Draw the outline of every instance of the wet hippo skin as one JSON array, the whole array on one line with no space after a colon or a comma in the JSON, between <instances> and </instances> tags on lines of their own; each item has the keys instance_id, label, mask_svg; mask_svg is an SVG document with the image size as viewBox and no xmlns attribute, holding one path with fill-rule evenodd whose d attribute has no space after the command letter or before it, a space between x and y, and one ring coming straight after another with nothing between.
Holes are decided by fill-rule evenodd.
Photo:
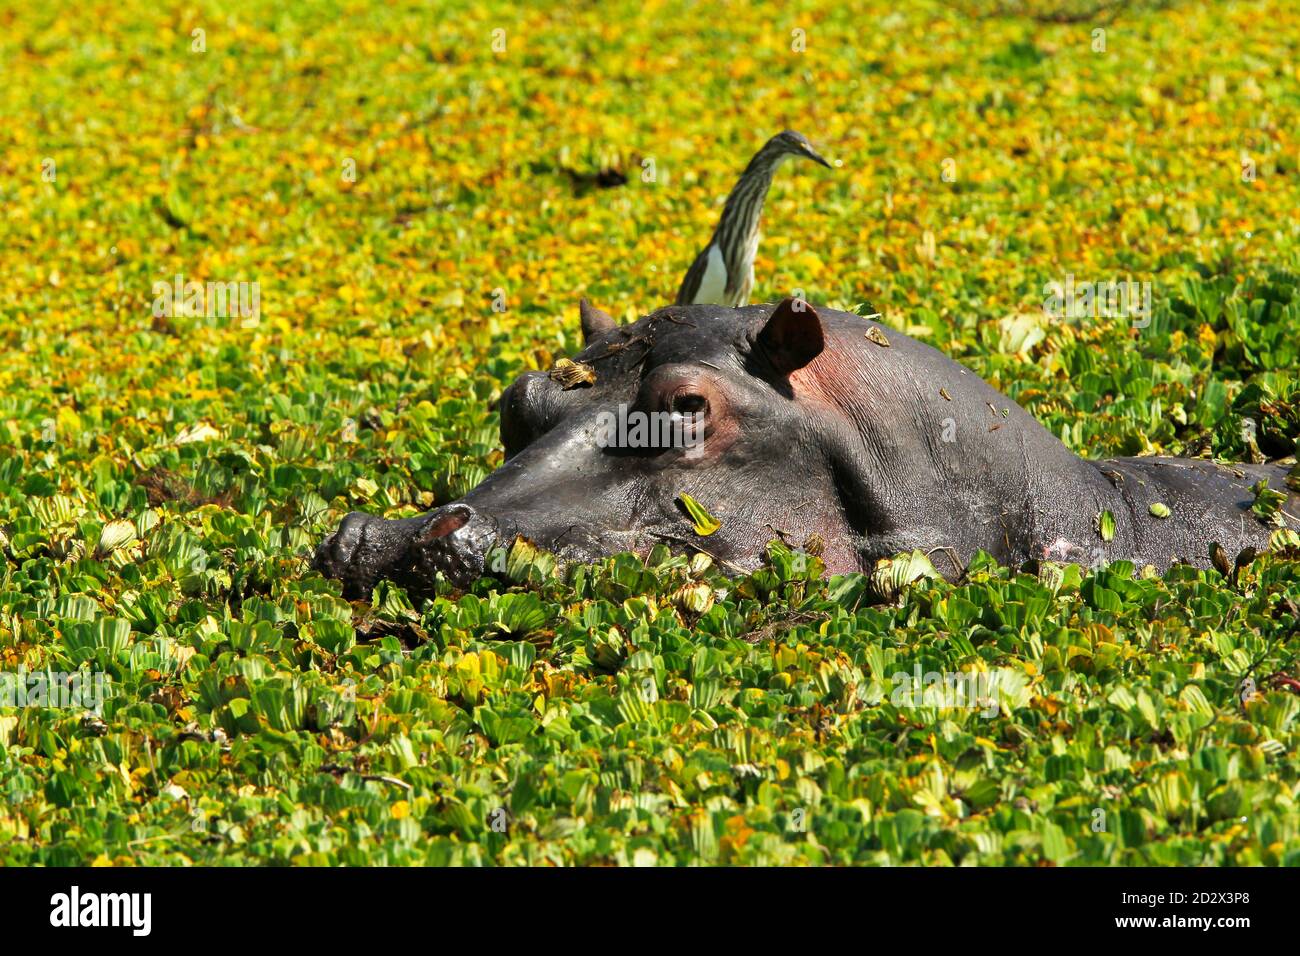
<instances>
[{"instance_id":1,"label":"wet hippo skin","mask_svg":"<svg viewBox=\"0 0 1300 956\"><path fill-rule=\"evenodd\" d=\"M1127 559L1163 570L1177 560L1208 567L1211 541L1229 553L1264 545L1272 528L1253 514L1251 485L1262 478L1284 492L1286 468L1168 458L1080 459L1030 415L964 367L924 344L858 316L788 299L776 306L668 306L623 327L584 302L580 311L586 347L573 359L595 372L572 378L525 372L502 393L500 407L505 463L465 497L423 516L393 520L353 512L317 547L313 564L358 597L384 577L427 592L439 573L461 586L481 575L489 548L523 537L576 561L623 551L644 552L661 541L681 550L700 549L736 568L754 567L775 536L797 545L817 535L830 573L869 569L877 559L917 548L931 554L938 571L953 579L979 549L1012 566L1041 559L1087 563ZM697 423L690 442L668 447L611 447L603 430L611 415L651 416ZM716 533L700 537L678 499L688 494L722 523ZM1115 535L1104 542L1095 521L1104 510L1115 517ZM1293 528L1300 503L1292 493L1281 508ZM1151 504L1165 504L1169 517L1152 515Z\"/></svg>"}]
</instances>

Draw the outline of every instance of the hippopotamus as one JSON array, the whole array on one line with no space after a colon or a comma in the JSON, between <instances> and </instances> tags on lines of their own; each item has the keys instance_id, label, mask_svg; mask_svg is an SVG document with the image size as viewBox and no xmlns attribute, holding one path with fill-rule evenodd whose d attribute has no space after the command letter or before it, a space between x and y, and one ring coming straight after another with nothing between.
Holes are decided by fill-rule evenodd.
<instances>
[{"instance_id":1,"label":"hippopotamus","mask_svg":"<svg viewBox=\"0 0 1300 956\"><path fill-rule=\"evenodd\" d=\"M769 541L814 542L828 573L867 571L889 556L921 550L943 576L955 581L978 550L1016 568L1032 562L1095 564L1125 559L1163 571L1177 561L1208 567L1215 544L1229 554L1266 545L1274 520L1296 526L1300 502L1287 488L1285 467L1162 457L1083 460L1028 413L963 366L923 343L862 316L790 300L733 309L714 305L675 305L622 326L584 300L580 309L584 347L563 370L524 372L498 399L504 463L464 497L420 516L394 520L353 512L317 548L313 563L353 596L366 595L381 577L429 593L439 573L460 587L483 575L488 551L522 537L566 560L585 561L620 552L646 553L657 544L706 553L728 568L744 571L760 564ZM689 424L679 442L610 441L609 421L658 415ZM1269 520L1252 512L1259 480L1288 496ZM703 524L691 516L690 502L705 512Z\"/></svg>"}]
</instances>

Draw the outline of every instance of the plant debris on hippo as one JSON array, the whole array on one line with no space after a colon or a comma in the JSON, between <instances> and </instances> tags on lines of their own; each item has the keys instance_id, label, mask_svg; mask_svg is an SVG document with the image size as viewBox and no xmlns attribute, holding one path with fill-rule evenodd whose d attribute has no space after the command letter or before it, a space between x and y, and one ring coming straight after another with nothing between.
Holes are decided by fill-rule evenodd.
<instances>
[{"instance_id":1,"label":"plant debris on hippo","mask_svg":"<svg viewBox=\"0 0 1300 956\"><path fill-rule=\"evenodd\" d=\"M880 559L920 549L944 576L955 580L979 549L1010 566L1041 560L1090 564L1123 559L1164 570L1175 560L1208 567L1214 542L1230 555L1265 544L1273 527L1252 511L1261 479L1286 494L1286 468L1161 457L1083 460L1069 450L1033 417L964 367L924 344L859 316L790 300L735 309L709 305L665 307L624 327L583 301L581 311L585 346L574 362L523 374L503 392L499 404L505 463L463 498L419 517L391 520L354 512L316 548L314 565L360 597L385 577L427 593L439 572L462 587L483 573L487 551L521 536L569 560L584 560L624 551L645 552L658 543L705 552L735 568L756 567L770 539L818 543L828 572L870 571ZM610 442L610 420L665 415L691 424L676 443ZM706 537L682 506L697 503L721 524ZM1275 513L1296 528L1300 496L1289 493Z\"/></svg>"}]
</instances>

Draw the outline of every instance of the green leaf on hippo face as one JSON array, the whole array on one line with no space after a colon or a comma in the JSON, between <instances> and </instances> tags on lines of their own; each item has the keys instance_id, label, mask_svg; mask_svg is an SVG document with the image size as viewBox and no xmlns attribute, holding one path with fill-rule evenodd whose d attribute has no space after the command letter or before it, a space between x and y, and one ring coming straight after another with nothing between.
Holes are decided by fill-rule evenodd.
<instances>
[{"instance_id":1,"label":"green leaf on hippo face","mask_svg":"<svg viewBox=\"0 0 1300 956\"><path fill-rule=\"evenodd\" d=\"M1109 510L1104 510L1097 515L1094 520L1094 525L1096 529L1103 541L1108 542L1114 538L1116 527L1114 516Z\"/></svg>"},{"instance_id":2,"label":"green leaf on hippo face","mask_svg":"<svg viewBox=\"0 0 1300 956\"><path fill-rule=\"evenodd\" d=\"M685 510L693 523L695 532L702 537L710 536L721 527L721 523L715 518L697 501L685 492L679 494L677 500Z\"/></svg>"},{"instance_id":3,"label":"green leaf on hippo face","mask_svg":"<svg viewBox=\"0 0 1300 956\"><path fill-rule=\"evenodd\" d=\"M1284 520L1280 510L1286 499L1286 494L1268 488L1268 478L1257 481L1250 489L1255 496L1251 511L1262 521L1280 526L1284 525Z\"/></svg>"},{"instance_id":4,"label":"green leaf on hippo face","mask_svg":"<svg viewBox=\"0 0 1300 956\"><path fill-rule=\"evenodd\" d=\"M1168 506L1160 502L1153 502L1149 508L1150 514L1155 517L1163 519L1169 517L1171 512Z\"/></svg>"}]
</instances>

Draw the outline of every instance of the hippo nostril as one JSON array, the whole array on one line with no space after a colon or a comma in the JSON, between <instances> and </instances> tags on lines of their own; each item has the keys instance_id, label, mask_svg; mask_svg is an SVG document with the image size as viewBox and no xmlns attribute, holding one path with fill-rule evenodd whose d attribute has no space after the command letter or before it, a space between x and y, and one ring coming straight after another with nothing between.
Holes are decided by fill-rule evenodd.
<instances>
[{"instance_id":1,"label":"hippo nostril","mask_svg":"<svg viewBox=\"0 0 1300 956\"><path fill-rule=\"evenodd\" d=\"M452 506L445 510L430 521L421 532L421 540L426 542L445 537L465 526L474 515L473 511L465 506Z\"/></svg>"},{"instance_id":2,"label":"hippo nostril","mask_svg":"<svg viewBox=\"0 0 1300 956\"><path fill-rule=\"evenodd\" d=\"M432 515L416 537L414 543L414 555L418 573L431 581L433 575L440 573L457 585L466 586L483 573L486 554L495 539L495 522L481 515L469 505L458 503L446 506Z\"/></svg>"}]
</instances>

